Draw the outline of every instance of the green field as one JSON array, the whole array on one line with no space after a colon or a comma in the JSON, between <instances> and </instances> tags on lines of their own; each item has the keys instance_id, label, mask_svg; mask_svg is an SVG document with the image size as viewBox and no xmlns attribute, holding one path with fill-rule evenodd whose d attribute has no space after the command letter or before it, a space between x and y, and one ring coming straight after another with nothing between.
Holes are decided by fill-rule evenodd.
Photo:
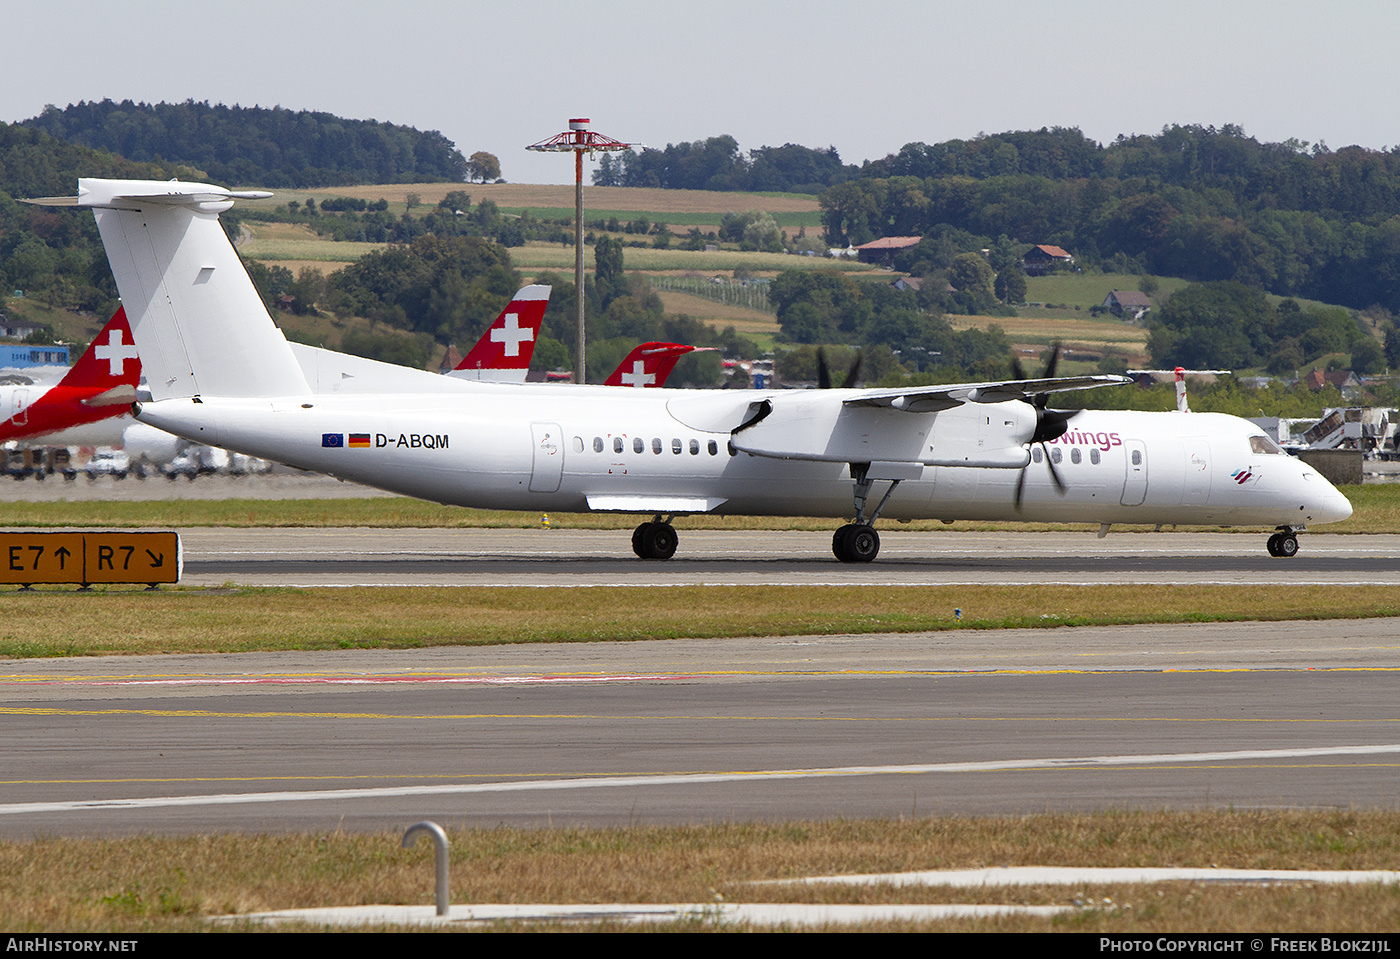
<instances>
[{"instance_id":1,"label":"green field","mask_svg":"<svg viewBox=\"0 0 1400 959\"><path fill-rule=\"evenodd\" d=\"M1039 304L1053 303L1067 305L1072 312L1076 306L1083 312L1101 304L1109 293L1116 290L1137 291L1140 276L1129 274L1095 273L1057 273L1027 278L1027 302ZM1155 277L1159 289L1150 296L1156 304L1163 302L1173 293L1190 284L1187 280L1168 277ZM1017 312L1028 314L1044 307L1030 307Z\"/></svg>"}]
</instances>

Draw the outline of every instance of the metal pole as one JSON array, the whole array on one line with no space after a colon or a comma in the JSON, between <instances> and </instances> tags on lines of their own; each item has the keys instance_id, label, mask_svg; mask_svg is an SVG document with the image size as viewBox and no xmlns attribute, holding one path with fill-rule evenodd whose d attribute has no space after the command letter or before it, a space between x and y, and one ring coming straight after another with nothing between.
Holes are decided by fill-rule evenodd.
<instances>
[{"instance_id":1,"label":"metal pole","mask_svg":"<svg viewBox=\"0 0 1400 959\"><path fill-rule=\"evenodd\" d=\"M448 916L450 911L448 839L440 826L430 821L422 821L409 827L401 840L402 848L408 848L421 836L426 836L432 840L435 850L435 885L436 915L441 916Z\"/></svg>"},{"instance_id":2,"label":"metal pole","mask_svg":"<svg viewBox=\"0 0 1400 959\"><path fill-rule=\"evenodd\" d=\"M583 265L583 149L576 149L576 212L575 235L575 265L577 318L576 369L573 382L581 384L586 382L585 351L585 295Z\"/></svg>"}]
</instances>

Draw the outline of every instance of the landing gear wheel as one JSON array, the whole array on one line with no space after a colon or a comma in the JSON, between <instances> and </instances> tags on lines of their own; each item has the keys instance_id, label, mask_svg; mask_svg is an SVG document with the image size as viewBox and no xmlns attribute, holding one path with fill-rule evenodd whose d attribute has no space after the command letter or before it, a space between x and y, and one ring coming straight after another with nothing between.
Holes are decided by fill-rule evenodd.
<instances>
[{"instance_id":1,"label":"landing gear wheel","mask_svg":"<svg viewBox=\"0 0 1400 959\"><path fill-rule=\"evenodd\" d=\"M678 545L678 536L673 527L667 522L648 522L639 525L633 532L633 549L637 556L644 559L670 559L674 554Z\"/></svg>"},{"instance_id":2,"label":"landing gear wheel","mask_svg":"<svg viewBox=\"0 0 1400 959\"><path fill-rule=\"evenodd\" d=\"M833 553L839 561L849 563L867 563L873 561L878 554L880 545L878 533L872 526L861 524L849 524L838 529L833 537Z\"/></svg>"},{"instance_id":3,"label":"landing gear wheel","mask_svg":"<svg viewBox=\"0 0 1400 959\"><path fill-rule=\"evenodd\" d=\"M1288 558L1295 556L1298 550L1298 542L1296 536L1290 532L1280 532L1270 536L1267 542L1267 550L1270 555L1275 557Z\"/></svg>"}]
</instances>

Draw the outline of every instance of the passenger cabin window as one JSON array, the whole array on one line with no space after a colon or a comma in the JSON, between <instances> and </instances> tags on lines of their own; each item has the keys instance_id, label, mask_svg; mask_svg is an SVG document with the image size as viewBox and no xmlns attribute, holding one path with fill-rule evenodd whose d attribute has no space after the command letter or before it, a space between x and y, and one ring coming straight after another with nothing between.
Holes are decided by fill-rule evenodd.
<instances>
[{"instance_id":1,"label":"passenger cabin window","mask_svg":"<svg viewBox=\"0 0 1400 959\"><path fill-rule=\"evenodd\" d=\"M1082 458L1080 449L1076 447L1071 450L1071 461L1073 464L1077 464L1081 463Z\"/></svg>"},{"instance_id":2,"label":"passenger cabin window","mask_svg":"<svg viewBox=\"0 0 1400 959\"><path fill-rule=\"evenodd\" d=\"M683 449L682 441L678 438L673 438L671 442L672 453L678 455L682 453Z\"/></svg>"},{"instance_id":3,"label":"passenger cabin window","mask_svg":"<svg viewBox=\"0 0 1400 959\"><path fill-rule=\"evenodd\" d=\"M689 442L689 451L691 455L698 455L700 451L699 442L695 439L691 439Z\"/></svg>"},{"instance_id":4,"label":"passenger cabin window","mask_svg":"<svg viewBox=\"0 0 1400 959\"><path fill-rule=\"evenodd\" d=\"M584 445L582 437L574 436L572 443L573 448L576 453L583 453Z\"/></svg>"},{"instance_id":5,"label":"passenger cabin window","mask_svg":"<svg viewBox=\"0 0 1400 959\"><path fill-rule=\"evenodd\" d=\"M661 454L663 450L663 444L661 438L653 438L652 443L652 452L657 455Z\"/></svg>"},{"instance_id":6,"label":"passenger cabin window","mask_svg":"<svg viewBox=\"0 0 1400 959\"><path fill-rule=\"evenodd\" d=\"M614 437L613 442L613 449L615 453L624 453L624 440L620 437Z\"/></svg>"},{"instance_id":7,"label":"passenger cabin window","mask_svg":"<svg viewBox=\"0 0 1400 959\"><path fill-rule=\"evenodd\" d=\"M644 439L638 437L634 438L633 445L634 452L639 454L644 452L645 446Z\"/></svg>"},{"instance_id":8,"label":"passenger cabin window","mask_svg":"<svg viewBox=\"0 0 1400 959\"><path fill-rule=\"evenodd\" d=\"M1090 450L1090 460L1092 464L1097 465L1101 462L1101 457L1100 450L1096 447Z\"/></svg>"},{"instance_id":9,"label":"passenger cabin window","mask_svg":"<svg viewBox=\"0 0 1400 959\"><path fill-rule=\"evenodd\" d=\"M604 440L600 437L595 437L593 444L593 448L594 452L600 453L604 451Z\"/></svg>"},{"instance_id":10,"label":"passenger cabin window","mask_svg":"<svg viewBox=\"0 0 1400 959\"><path fill-rule=\"evenodd\" d=\"M1058 464L1062 461L1063 457L1062 451L1058 447L1051 450L1050 459L1052 463Z\"/></svg>"},{"instance_id":11,"label":"passenger cabin window","mask_svg":"<svg viewBox=\"0 0 1400 959\"><path fill-rule=\"evenodd\" d=\"M1131 454L1131 461L1133 466L1140 466L1142 462L1142 455L1140 450L1133 450Z\"/></svg>"},{"instance_id":12,"label":"passenger cabin window","mask_svg":"<svg viewBox=\"0 0 1400 959\"><path fill-rule=\"evenodd\" d=\"M1277 444L1268 437L1264 435L1252 435L1250 438L1250 444L1252 452L1259 454L1283 454L1284 452Z\"/></svg>"},{"instance_id":13,"label":"passenger cabin window","mask_svg":"<svg viewBox=\"0 0 1400 959\"><path fill-rule=\"evenodd\" d=\"M1041 449L1037 447L1032 449L1032 458L1035 463L1040 463L1043 461L1044 457Z\"/></svg>"},{"instance_id":14,"label":"passenger cabin window","mask_svg":"<svg viewBox=\"0 0 1400 959\"><path fill-rule=\"evenodd\" d=\"M718 449L716 440L708 440L708 453L712 456L717 455Z\"/></svg>"}]
</instances>

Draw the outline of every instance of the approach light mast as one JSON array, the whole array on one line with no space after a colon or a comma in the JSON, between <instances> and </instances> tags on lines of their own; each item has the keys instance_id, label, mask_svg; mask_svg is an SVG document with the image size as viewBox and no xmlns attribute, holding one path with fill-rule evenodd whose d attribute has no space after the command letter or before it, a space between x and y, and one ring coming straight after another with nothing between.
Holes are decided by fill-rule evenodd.
<instances>
[{"instance_id":1,"label":"approach light mast","mask_svg":"<svg viewBox=\"0 0 1400 959\"><path fill-rule=\"evenodd\" d=\"M526 149L539 152L573 152L575 156L576 184L575 267L577 311L577 337L574 382L585 383L585 321L583 263L583 156L585 152L591 157L597 152L628 150L639 144L625 143L589 130L590 118L572 118L568 120L569 130L526 147Z\"/></svg>"}]
</instances>

